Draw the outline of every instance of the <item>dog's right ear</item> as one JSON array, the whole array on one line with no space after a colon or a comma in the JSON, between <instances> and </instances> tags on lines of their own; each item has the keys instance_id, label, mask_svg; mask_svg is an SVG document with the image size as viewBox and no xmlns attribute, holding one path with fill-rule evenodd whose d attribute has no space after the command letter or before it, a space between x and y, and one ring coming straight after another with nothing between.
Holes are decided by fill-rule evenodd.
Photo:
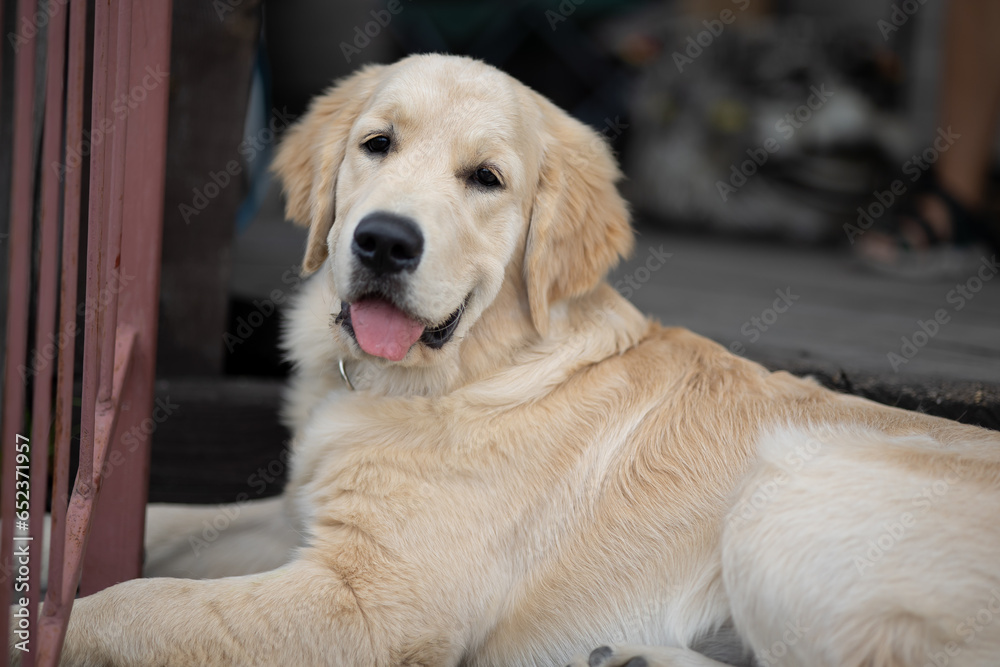
<instances>
[{"instance_id":1,"label":"dog's right ear","mask_svg":"<svg viewBox=\"0 0 1000 667\"><path fill-rule=\"evenodd\" d=\"M370 65L339 81L323 94L313 100L306 114L287 131L278 150L271 168L281 180L286 200L286 217L297 224L310 227L302 269L303 274L310 274L319 268L328 257L327 239L334 222L335 208L334 198L338 171L345 156L347 136L356 118L379 82L385 65Z\"/></svg>"}]
</instances>

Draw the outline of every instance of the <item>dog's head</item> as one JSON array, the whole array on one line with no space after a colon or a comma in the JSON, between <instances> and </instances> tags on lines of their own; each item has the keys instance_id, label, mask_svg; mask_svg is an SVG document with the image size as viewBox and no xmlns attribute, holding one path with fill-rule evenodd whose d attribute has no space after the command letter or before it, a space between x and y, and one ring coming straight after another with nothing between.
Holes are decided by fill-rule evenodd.
<instances>
[{"instance_id":1,"label":"dog's head","mask_svg":"<svg viewBox=\"0 0 1000 667\"><path fill-rule=\"evenodd\" d=\"M463 57L421 54L388 66L370 66L344 79L314 101L307 114L286 134L273 167L283 182L289 219L309 227L303 272L322 271L331 282L336 301L333 337L339 339L346 356L385 365L428 366L457 360L458 350L490 311L507 320L520 319L532 335L547 335L551 305L592 291L633 243L626 205L614 186L620 174L604 138L530 89L488 65Z\"/></svg>"}]
</instances>

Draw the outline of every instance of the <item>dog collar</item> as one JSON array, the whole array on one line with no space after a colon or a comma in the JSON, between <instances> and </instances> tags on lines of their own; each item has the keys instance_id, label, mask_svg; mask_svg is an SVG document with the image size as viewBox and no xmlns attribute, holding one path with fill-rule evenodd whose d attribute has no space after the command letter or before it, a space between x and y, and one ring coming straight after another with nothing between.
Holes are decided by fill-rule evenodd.
<instances>
[{"instance_id":1,"label":"dog collar","mask_svg":"<svg viewBox=\"0 0 1000 667\"><path fill-rule=\"evenodd\" d=\"M355 388L348 376L344 360L341 357L338 361L338 366L340 375L350 390L354 392Z\"/></svg>"}]
</instances>

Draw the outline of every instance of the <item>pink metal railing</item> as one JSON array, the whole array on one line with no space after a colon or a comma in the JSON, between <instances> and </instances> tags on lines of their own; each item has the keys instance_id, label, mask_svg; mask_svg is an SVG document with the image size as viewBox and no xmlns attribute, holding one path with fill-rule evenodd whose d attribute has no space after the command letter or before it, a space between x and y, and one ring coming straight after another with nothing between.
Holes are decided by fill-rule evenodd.
<instances>
[{"instance_id":1,"label":"pink metal railing","mask_svg":"<svg viewBox=\"0 0 1000 667\"><path fill-rule=\"evenodd\" d=\"M5 354L0 495L0 605L5 621L11 608L13 584L18 583L17 601L27 593L30 634L22 665L55 665L76 593L87 594L140 574L144 512L149 462L148 447L125 451L120 436L150 416L152 405L166 138L167 85L144 86L141 104L132 105L131 91L150 69L169 69L170 1L97 0L94 12L85 317L79 469L72 493L67 499L73 403L79 229L83 170L70 159L83 145L88 1L51 2L47 26L38 25L36 0L19 0L15 32L25 39L16 47L15 64L7 329ZM43 351L57 349L54 448L51 491L52 521L48 590L40 619L35 616L39 601L43 515L46 495L53 388L53 358ZM40 166L32 156L36 33L47 28L44 115ZM35 174L41 177L34 356L28 357L34 185ZM31 492L27 535L14 535L17 482L26 480ZM17 450L27 439L32 453L27 479L19 478ZM33 383L30 440L23 431L28 380ZM30 551L21 588L20 561L12 560L15 546ZM118 451L114 476L104 475L110 452ZM128 98L128 110L121 114L112 104ZM62 259L58 263L60 211L62 220ZM1 651L0 667L8 665L7 651ZM100 135L110 135L110 141L95 142Z\"/></svg>"},{"instance_id":2,"label":"pink metal railing","mask_svg":"<svg viewBox=\"0 0 1000 667\"><path fill-rule=\"evenodd\" d=\"M2 470L5 477L0 502L0 541L0 561L5 572L17 573L14 563L15 451L25 406L25 387L17 371L17 364L27 356L30 271L33 176L31 149L35 69L33 51L22 45L15 60L11 200L8 301L3 409L3 447ZM18 4L17 25L30 21L36 10L36 3L32 0L21 0ZM4 585L0 590L0 609L5 614L9 608L12 594L11 576L7 576ZM0 665L6 665L7 659L0 656ZM28 168L16 168L26 164Z\"/></svg>"}]
</instances>

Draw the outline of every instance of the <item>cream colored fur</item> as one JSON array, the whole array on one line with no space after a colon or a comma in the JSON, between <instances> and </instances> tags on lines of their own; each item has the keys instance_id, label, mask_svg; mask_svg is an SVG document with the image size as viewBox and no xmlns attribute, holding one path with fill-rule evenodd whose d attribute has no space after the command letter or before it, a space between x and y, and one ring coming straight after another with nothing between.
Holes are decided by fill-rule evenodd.
<instances>
[{"instance_id":1,"label":"cream colored fur","mask_svg":"<svg viewBox=\"0 0 1000 667\"><path fill-rule=\"evenodd\" d=\"M1000 596L1000 529L1000 438L996 433L832 393L807 380L763 369L688 331L652 324L602 280L631 242L627 211L614 186L619 173L604 141L543 98L496 70L466 58L417 55L390 66L368 67L326 92L286 138L275 164L288 198L288 216L311 227L304 267L314 272L289 319L285 344L296 367L284 416L296 435L287 495L238 519L198 558L184 557L171 566L169 537L150 535L159 568L191 576L215 576L258 537L274 546L262 561L289 561L274 571L212 580L148 579L128 582L76 602L63 664L92 665L555 665L573 661L598 665L617 665L641 654L651 666L700 667L724 664L698 654L697 647L737 665L752 651L763 665L882 667L931 664L1000 665ZM429 321L441 320L469 298L456 338L437 351L417 343L401 363L368 357L332 319L352 284L349 238L361 217L378 209L411 216L426 238L426 252L408 285L407 307ZM469 185L467 172L486 162L501 171L504 187L486 192ZM395 151L376 162L360 148L367 136L392 128ZM342 358L357 392L347 389L336 368ZM993 613L971 636L963 622ZM197 531L200 517L166 534ZM240 557L240 573L254 568Z\"/></svg>"}]
</instances>

